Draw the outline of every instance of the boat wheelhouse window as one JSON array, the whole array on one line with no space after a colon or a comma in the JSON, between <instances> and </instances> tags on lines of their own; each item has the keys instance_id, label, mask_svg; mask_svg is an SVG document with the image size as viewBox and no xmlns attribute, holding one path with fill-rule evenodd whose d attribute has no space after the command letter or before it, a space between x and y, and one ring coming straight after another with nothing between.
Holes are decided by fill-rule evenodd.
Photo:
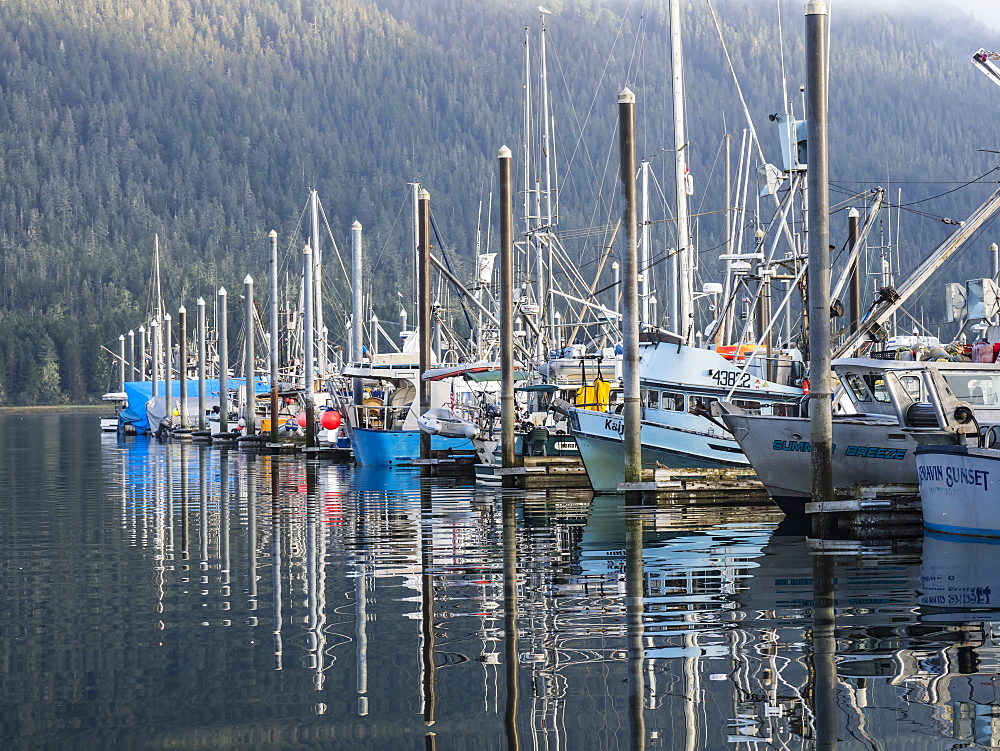
<instances>
[{"instance_id":1,"label":"boat wheelhouse window","mask_svg":"<svg viewBox=\"0 0 1000 751\"><path fill-rule=\"evenodd\" d=\"M877 402L888 403L890 400L889 393L885 381L884 376L879 374L875 375L866 375L864 379L868 385L871 392Z\"/></svg>"},{"instance_id":2,"label":"boat wheelhouse window","mask_svg":"<svg viewBox=\"0 0 1000 751\"><path fill-rule=\"evenodd\" d=\"M680 393L664 391L661 394L661 409L668 411L684 411L685 401L685 396Z\"/></svg>"},{"instance_id":3,"label":"boat wheelhouse window","mask_svg":"<svg viewBox=\"0 0 1000 751\"><path fill-rule=\"evenodd\" d=\"M790 417L799 417L799 403L776 403L771 404L771 414L775 416Z\"/></svg>"},{"instance_id":4,"label":"boat wheelhouse window","mask_svg":"<svg viewBox=\"0 0 1000 751\"><path fill-rule=\"evenodd\" d=\"M660 392L655 389L644 390L643 399L643 403L647 408L658 409L659 407Z\"/></svg>"},{"instance_id":5,"label":"boat wheelhouse window","mask_svg":"<svg viewBox=\"0 0 1000 751\"><path fill-rule=\"evenodd\" d=\"M907 393L909 397L915 401L921 401L921 395L922 391L920 378L917 376L902 376L898 380Z\"/></svg>"},{"instance_id":6,"label":"boat wheelhouse window","mask_svg":"<svg viewBox=\"0 0 1000 751\"><path fill-rule=\"evenodd\" d=\"M862 378L858 374L848 373L843 380L850 389L855 401L860 402L867 402L871 401L867 386Z\"/></svg>"},{"instance_id":7,"label":"boat wheelhouse window","mask_svg":"<svg viewBox=\"0 0 1000 751\"><path fill-rule=\"evenodd\" d=\"M954 393L957 399L968 403L973 406L988 406L993 407L1000 406L1000 375L979 374L971 375L943 373L945 380Z\"/></svg>"},{"instance_id":8,"label":"boat wheelhouse window","mask_svg":"<svg viewBox=\"0 0 1000 751\"><path fill-rule=\"evenodd\" d=\"M754 400L733 399L731 403L745 410L755 410L759 411L762 407L761 402Z\"/></svg>"},{"instance_id":9,"label":"boat wheelhouse window","mask_svg":"<svg viewBox=\"0 0 1000 751\"><path fill-rule=\"evenodd\" d=\"M691 395L689 398L689 407L688 411L694 414L711 414L711 405L715 403L719 400L712 397Z\"/></svg>"}]
</instances>

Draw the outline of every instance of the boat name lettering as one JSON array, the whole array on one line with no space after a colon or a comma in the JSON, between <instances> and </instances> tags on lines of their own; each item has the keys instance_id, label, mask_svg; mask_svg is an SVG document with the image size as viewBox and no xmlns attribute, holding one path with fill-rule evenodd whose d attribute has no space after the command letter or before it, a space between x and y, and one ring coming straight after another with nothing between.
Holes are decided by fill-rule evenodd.
<instances>
[{"instance_id":1,"label":"boat name lettering","mask_svg":"<svg viewBox=\"0 0 1000 751\"><path fill-rule=\"evenodd\" d=\"M623 435L624 431L624 424L623 420L612 418L606 418L605 425L605 429L616 433L619 435Z\"/></svg>"},{"instance_id":2,"label":"boat name lettering","mask_svg":"<svg viewBox=\"0 0 1000 751\"><path fill-rule=\"evenodd\" d=\"M751 388L751 375L747 372L741 372L734 370L709 370L708 375L721 387Z\"/></svg>"},{"instance_id":3,"label":"boat name lettering","mask_svg":"<svg viewBox=\"0 0 1000 751\"><path fill-rule=\"evenodd\" d=\"M988 492L988 480L990 472L986 470L970 469L963 467L932 465L918 466L918 479L925 481L931 481L944 482L946 486L950 488L956 485L969 485L981 487Z\"/></svg>"},{"instance_id":4,"label":"boat name lettering","mask_svg":"<svg viewBox=\"0 0 1000 751\"><path fill-rule=\"evenodd\" d=\"M774 440L772 447L774 451L780 451L811 452L811 444L807 441L790 441ZM835 451L835 446L832 447Z\"/></svg>"},{"instance_id":5,"label":"boat name lettering","mask_svg":"<svg viewBox=\"0 0 1000 751\"><path fill-rule=\"evenodd\" d=\"M921 603L927 605L987 605L991 604L991 591L990 587L976 587L964 592L944 595L931 595L921 598Z\"/></svg>"},{"instance_id":6,"label":"boat name lettering","mask_svg":"<svg viewBox=\"0 0 1000 751\"><path fill-rule=\"evenodd\" d=\"M847 446L845 452L845 456L851 456L871 458L902 460L906 456L908 449L901 449L871 446Z\"/></svg>"}]
</instances>

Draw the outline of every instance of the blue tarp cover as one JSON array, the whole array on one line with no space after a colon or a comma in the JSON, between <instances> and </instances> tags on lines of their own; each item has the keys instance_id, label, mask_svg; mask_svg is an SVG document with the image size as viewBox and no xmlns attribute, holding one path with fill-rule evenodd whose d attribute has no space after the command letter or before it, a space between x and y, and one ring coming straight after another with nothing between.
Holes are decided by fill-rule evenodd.
<instances>
[{"instance_id":1,"label":"blue tarp cover","mask_svg":"<svg viewBox=\"0 0 1000 751\"><path fill-rule=\"evenodd\" d=\"M152 396L152 381L138 381L124 383L128 400L119 417L119 426L133 425L137 430L149 432L150 428L146 414L146 404ZM206 399L219 400L219 379L206 379ZM195 380L187 380L187 398L199 398L199 382ZM226 383L229 390L234 391L245 384L245 378L229 378ZM265 394L270 392L270 385L264 381L256 380L254 389L256 394ZM180 397L180 381L171 380L171 396ZM159 381L158 392L164 392L165 382Z\"/></svg>"}]
</instances>

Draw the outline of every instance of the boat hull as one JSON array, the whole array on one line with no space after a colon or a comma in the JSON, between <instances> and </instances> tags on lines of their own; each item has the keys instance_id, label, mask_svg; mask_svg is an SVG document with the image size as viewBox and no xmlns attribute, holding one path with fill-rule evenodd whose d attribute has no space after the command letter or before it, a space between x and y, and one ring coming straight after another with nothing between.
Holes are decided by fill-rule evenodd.
<instances>
[{"instance_id":1,"label":"boat hull","mask_svg":"<svg viewBox=\"0 0 1000 751\"><path fill-rule=\"evenodd\" d=\"M641 427L641 462L644 467L653 468L658 465L670 468L714 468L747 467L749 463L734 440L720 429L715 433L707 433L698 426L708 421L685 413L677 413L678 424L671 426L643 421ZM594 491L600 493L614 493L624 480L623 420L621 416L597 411L575 408L570 411L570 422L575 439Z\"/></svg>"},{"instance_id":2,"label":"boat hull","mask_svg":"<svg viewBox=\"0 0 1000 751\"><path fill-rule=\"evenodd\" d=\"M787 515L805 514L805 504L811 500L811 428L809 418L725 414L722 418L733 434L771 497ZM832 428L833 448L833 477L835 488L842 490L858 485L882 485L907 486L916 492L917 474L914 452L917 443L911 436L901 431L897 423L888 421L834 420Z\"/></svg>"},{"instance_id":3,"label":"boat hull","mask_svg":"<svg viewBox=\"0 0 1000 751\"><path fill-rule=\"evenodd\" d=\"M920 446L915 453L925 528L952 534L992 537L1000 537L1000 461L1000 449L981 449L964 446Z\"/></svg>"},{"instance_id":4,"label":"boat hull","mask_svg":"<svg viewBox=\"0 0 1000 751\"><path fill-rule=\"evenodd\" d=\"M421 431L390 431L355 428L351 437L355 460L358 465L379 466L391 466L410 463L419 458L420 451L419 440ZM457 438L435 435L431 437L431 450L445 450L452 449L473 450L472 442L466 438Z\"/></svg>"}]
</instances>

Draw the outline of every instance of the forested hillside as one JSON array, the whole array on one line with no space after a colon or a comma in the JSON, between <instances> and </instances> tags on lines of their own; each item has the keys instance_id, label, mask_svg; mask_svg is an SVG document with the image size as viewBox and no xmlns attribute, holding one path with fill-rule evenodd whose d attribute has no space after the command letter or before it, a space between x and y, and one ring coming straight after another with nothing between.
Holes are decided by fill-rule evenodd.
<instances>
[{"instance_id":1,"label":"forested hillside","mask_svg":"<svg viewBox=\"0 0 1000 751\"><path fill-rule=\"evenodd\" d=\"M510 0L5 0L0 15L0 404L83 402L114 386L112 360L100 347L117 348L117 336L141 324L148 308L154 234L160 237L164 297L171 309L213 296L220 283L236 291L247 273L265 280L268 231L276 229L287 267L293 272L306 235L301 215L310 189L317 188L340 248L349 248L349 226L355 218L365 225L366 285L381 319L395 319L398 293L411 290L408 183L419 181L431 192L435 221L454 264L467 268L473 250L481 199L487 206L497 149L507 143L520 160L525 27L538 28L537 1ZM996 166L1000 140L993 125L1000 93L970 67L970 54L991 40L952 28L947 37L924 21L843 14L832 17L831 129L833 204L876 183L902 189L902 204L954 191L903 214L900 236L914 262L947 232L940 215L962 218L983 199L988 189L959 187ZM563 230L608 224L617 217L616 94L628 84L639 96L640 150L669 185L671 138L666 3L565 1L548 4L549 59ZM697 187L695 209L706 214L723 208L719 144L727 130L737 144L746 125L709 4L692 0L684 7L690 156ZM712 3L748 106L766 149L777 143L767 116L784 110L777 6L768 0ZM801 116L798 86L803 80L802 3L782 5L787 90ZM332 340L341 339L346 284L331 259L326 305ZM953 272L957 280L980 273L990 237L975 241ZM579 256L585 264L605 240L581 233ZM707 219L698 234L703 247L715 246L720 223ZM703 268L711 268L713 251L703 253Z\"/></svg>"}]
</instances>

